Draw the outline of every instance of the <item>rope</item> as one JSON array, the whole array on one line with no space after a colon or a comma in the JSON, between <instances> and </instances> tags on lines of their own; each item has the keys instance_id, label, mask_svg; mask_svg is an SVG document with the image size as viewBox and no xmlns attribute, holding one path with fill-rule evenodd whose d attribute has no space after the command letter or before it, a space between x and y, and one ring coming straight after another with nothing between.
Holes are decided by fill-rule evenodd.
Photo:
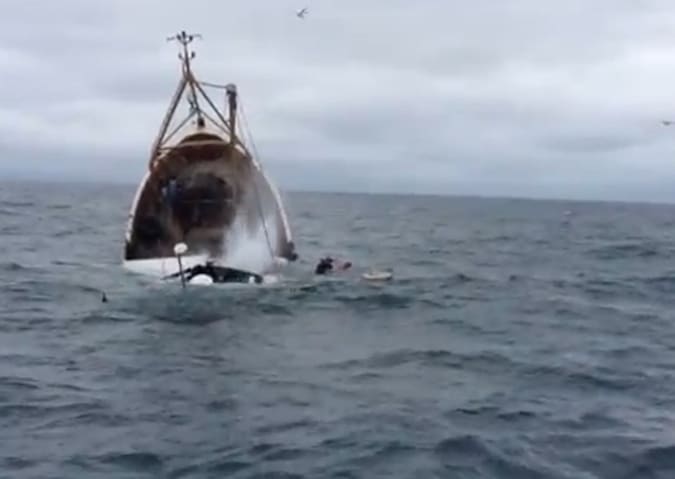
<instances>
[{"instance_id":1,"label":"rope","mask_svg":"<svg viewBox=\"0 0 675 479\"><path fill-rule=\"evenodd\" d=\"M254 179L253 185L259 214L261 219L266 240L270 255L274 258L275 256L269 233L265 219L257 183L257 179ZM245 138L247 137L253 151L253 156L258 159L260 158L253 137L249 128L247 119L244 110L242 102L240 100L238 114ZM200 81L199 84L203 86L219 89L227 89L227 85L218 84L204 81ZM258 160L258 169L262 168ZM232 135L236 136L236 132L232 132Z\"/></svg>"},{"instance_id":2,"label":"rope","mask_svg":"<svg viewBox=\"0 0 675 479\"><path fill-rule=\"evenodd\" d=\"M275 256L274 249L271 242L260 197L257 182L257 178L255 178L253 182L255 195L259 213L261 218L267 244L271 256L274 260ZM253 151L254 157L259 159L258 151L249 128L243 106L240 101L239 114L244 133L251 145ZM276 267L276 260L274 263Z\"/></svg>"},{"instance_id":3,"label":"rope","mask_svg":"<svg viewBox=\"0 0 675 479\"><path fill-rule=\"evenodd\" d=\"M200 81L198 83L203 86L219 89L226 89L227 87L227 85L217 84L208 82Z\"/></svg>"}]
</instances>

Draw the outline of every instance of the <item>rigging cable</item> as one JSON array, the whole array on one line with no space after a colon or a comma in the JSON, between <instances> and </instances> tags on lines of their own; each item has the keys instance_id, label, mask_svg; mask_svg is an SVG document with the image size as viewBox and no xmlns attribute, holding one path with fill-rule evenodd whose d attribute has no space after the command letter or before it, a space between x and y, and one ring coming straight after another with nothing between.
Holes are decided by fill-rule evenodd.
<instances>
[{"instance_id":1,"label":"rigging cable","mask_svg":"<svg viewBox=\"0 0 675 479\"><path fill-rule=\"evenodd\" d=\"M218 84L209 82L201 81L199 81L197 82L203 86L209 87L217 89L223 89L223 90L227 89L227 85Z\"/></svg>"},{"instance_id":2,"label":"rigging cable","mask_svg":"<svg viewBox=\"0 0 675 479\"><path fill-rule=\"evenodd\" d=\"M257 183L259 176L257 176L253 181L254 191L259 212L268 248L274 264L276 267L275 253L270 238L269 232L267 226ZM247 136L253 152L254 158L259 159L260 158L251 133L248 124L242 103L240 100L239 105L239 115L245 136ZM258 168L259 172L262 166L258 160Z\"/></svg>"},{"instance_id":3,"label":"rigging cable","mask_svg":"<svg viewBox=\"0 0 675 479\"><path fill-rule=\"evenodd\" d=\"M258 152L250 130L244 109L243 104L240 99L237 113L241 123L245 139L247 137L252 149L253 158L257 159L257 169L262 174L262 166ZM267 245L275 266L277 266L275 259L275 253L272 244L267 226L257 183L257 177L253 182L255 196L259 214L261 219ZM207 87L226 90L228 85L199 81L200 85ZM236 131L231 133L236 139Z\"/></svg>"}]
</instances>

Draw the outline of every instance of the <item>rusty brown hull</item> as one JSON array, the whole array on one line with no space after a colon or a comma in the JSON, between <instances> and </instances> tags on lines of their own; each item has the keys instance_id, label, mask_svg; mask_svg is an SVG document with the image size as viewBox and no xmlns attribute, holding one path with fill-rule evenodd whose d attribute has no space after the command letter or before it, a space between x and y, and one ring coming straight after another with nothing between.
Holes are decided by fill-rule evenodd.
<instances>
[{"instance_id":1,"label":"rusty brown hull","mask_svg":"<svg viewBox=\"0 0 675 479\"><path fill-rule=\"evenodd\" d=\"M148 171L138 187L128 221L124 254L125 261L156 259L173 256L174 246L178 243L186 243L191 254L214 256L226 255L226 239L235 221L254 231L263 222L271 254L291 260L296 257L286 214L278 193L237 134L237 94L235 85L225 85L228 113L221 112L193 74L191 64L194 54L187 47L194 37L183 32L176 36L182 45L182 75L152 148ZM184 100L189 108L182 120L178 118L179 107ZM274 235L267 235L269 229L273 230ZM269 236L276 238L272 243Z\"/></svg>"}]
</instances>

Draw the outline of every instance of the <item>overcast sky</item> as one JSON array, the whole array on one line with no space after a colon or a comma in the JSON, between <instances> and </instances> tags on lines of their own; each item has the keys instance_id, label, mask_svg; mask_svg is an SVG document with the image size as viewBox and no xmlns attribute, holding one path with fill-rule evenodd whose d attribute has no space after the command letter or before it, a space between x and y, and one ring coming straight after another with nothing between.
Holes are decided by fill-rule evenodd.
<instances>
[{"instance_id":1,"label":"overcast sky","mask_svg":"<svg viewBox=\"0 0 675 479\"><path fill-rule=\"evenodd\" d=\"M175 44L166 43L166 37L182 29L203 34L203 40L196 43L196 73L205 81L236 83L263 163L283 189L310 189L622 199L675 200L675 127L662 127L660 120L675 117L675 3L671 0L201 0L58 0L0 0L3 21L0 31L0 176L138 182L147 165L149 149L180 74ZM306 20L297 19L294 11L309 5Z\"/></svg>"}]
</instances>

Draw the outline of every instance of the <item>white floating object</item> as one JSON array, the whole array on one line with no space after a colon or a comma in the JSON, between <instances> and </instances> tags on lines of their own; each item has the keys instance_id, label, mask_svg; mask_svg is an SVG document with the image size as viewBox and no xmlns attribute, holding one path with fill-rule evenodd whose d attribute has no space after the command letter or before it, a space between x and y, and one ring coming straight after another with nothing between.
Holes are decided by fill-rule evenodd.
<instances>
[{"instance_id":1,"label":"white floating object","mask_svg":"<svg viewBox=\"0 0 675 479\"><path fill-rule=\"evenodd\" d=\"M279 283L280 279L279 275L269 274L263 276L263 283L266 284L274 284Z\"/></svg>"},{"instance_id":2,"label":"white floating object","mask_svg":"<svg viewBox=\"0 0 675 479\"><path fill-rule=\"evenodd\" d=\"M178 256L184 255L188 251L188 247L185 243L181 242L182 243L177 243L174 247L174 253L177 257Z\"/></svg>"},{"instance_id":3,"label":"white floating object","mask_svg":"<svg viewBox=\"0 0 675 479\"><path fill-rule=\"evenodd\" d=\"M202 274L198 274L193 277L193 278L189 280L189 284L202 285L212 285L213 283L213 279L208 275Z\"/></svg>"},{"instance_id":4,"label":"white floating object","mask_svg":"<svg viewBox=\"0 0 675 479\"><path fill-rule=\"evenodd\" d=\"M362 274L363 279L374 281L384 281L389 280L393 278L393 273L386 271L373 271Z\"/></svg>"},{"instance_id":5,"label":"white floating object","mask_svg":"<svg viewBox=\"0 0 675 479\"><path fill-rule=\"evenodd\" d=\"M276 256L274 259L274 263L278 266L282 267L287 265L289 263L288 259L282 257Z\"/></svg>"}]
</instances>

